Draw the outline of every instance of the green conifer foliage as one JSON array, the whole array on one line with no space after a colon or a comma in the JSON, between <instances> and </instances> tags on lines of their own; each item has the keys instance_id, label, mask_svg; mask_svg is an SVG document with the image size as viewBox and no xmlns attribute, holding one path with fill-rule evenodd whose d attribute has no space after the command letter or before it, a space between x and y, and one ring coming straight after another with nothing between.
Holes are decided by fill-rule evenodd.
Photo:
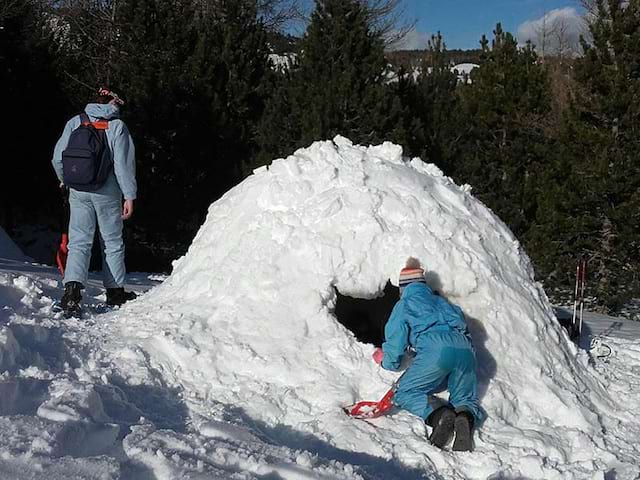
<instances>
[{"instance_id":1,"label":"green conifer foliage","mask_svg":"<svg viewBox=\"0 0 640 480\"><path fill-rule=\"evenodd\" d=\"M93 18L97 12L110 12L109 20L103 24L103 29L116 32L111 38L105 33L98 37L103 44L109 38L108 48L99 49L98 70L84 60L92 55L97 46L78 41L76 50L62 44L59 52L62 70L74 72L74 76L91 86L106 83L126 99L123 116L132 133L136 145L139 197L135 226L138 243L152 243L156 252L168 249L167 255L174 258L188 246L211 203L242 179L244 165L249 163L256 151L255 128L262 113L264 80L268 70L268 49L266 33L258 19L256 2L252 0L209 0L202 2L187 0L110 0L103 2L91 2L77 12L63 11L70 18L71 39L84 38L73 29L85 24L84 17ZM84 100L95 92L68 81L71 86L85 94ZM85 102L73 98L78 107Z\"/></svg>"},{"instance_id":2,"label":"green conifer foliage","mask_svg":"<svg viewBox=\"0 0 640 480\"><path fill-rule=\"evenodd\" d=\"M600 0L597 4L597 15L590 25L592 43L583 42L584 55L576 61L575 70L576 89L559 138L560 147L553 169L549 170L542 197L552 216L545 216L545 210L541 209L537 226L532 233L536 249L542 252L540 264L546 272L553 272L553 265L573 266L578 256L584 253L589 257L591 291L606 310L615 311L630 297L640 293L639 277L640 273L640 160L638 156L640 144L640 1ZM558 276L559 281L570 282L568 276Z\"/></svg>"},{"instance_id":3,"label":"green conifer foliage","mask_svg":"<svg viewBox=\"0 0 640 480\"><path fill-rule=\"evenodd\" d=\"M427 141L428 134L424 123L427 107L423 102L422 93L419 89L415 77L416 73L413 69L408 71L405 66L401 66L397 69L395 81L389 84L389 92L396 100L399 112L398 120L388 138L395 143L403 146L404 154L408 156L420 156L426 161L434 161L424 154L428 150Z\"/></svg>"},{"instance_id":4,"label":"green conifer foliage","mask_svg":"<svg viewBox=\"0 0 640 480\"><path fill-rule=\"evenodd\" d=\"M0 7L0 90L3 94L3 108L5 112L3 126L3 181L0 190L0 224L11 233L12 229L22 223L35 223L41 220L57 226L58 216L50 207L53 201L60 201L56 178L49 162L54 143L61 130L65 113L60 87L56 81L54 59L50 54L43 28L41 10L35 2L8 2ZM34 213L45 204L46 212ZM26 186L32 194L25 195Z\"/></svg>"},{"instance_id":5,"label":"green conifer foliage","mask_svg":"<svg viewBox=\"0 0 640 480\"><path fill-rule=\"evenodd\" d=\"M206 2L151 0L122 0L118 8L119 52L113 76L129 101L125 108L126 118L137 145L141 198L140 218L149 233L163 231L173 245L187 247L211 203L242 179L244 164L249 163L256 150L255 129L263 110L262 91L268 64L268 49L265 32L258 20L255 0L213 0Z\"/></svg>"},{"instance_id":6,"label":"green conifer foliage","mask_svg":"<svg viewBox=\"0 0 640 480\"><path fill-rule=\"evenodd\" d=\"M418 97L415 105L418 110L416 116L420 118L424 128L418 136L421 140L422 145L417 154L426 161L434 163L448 173L453 171L458 144L458 132L460 123L456 113L459 107L457 90L458 78L451 68L447 58L446 47L440 33L432 37L427 46L427 55L421 64L421 72L417 80L417 87Z\"/></svg>"},{"instance_id":7,"label":"green conifer foliage","mask_svg":"<svg viewBox=\"0 0 640 480\"><path fill-rule=\"evenodd\" d=\"M299 56L292 66L290 72L281 74L286 84L275 89L260 134L263 150L275 155L289 153L295 148L308 145L314 141L330 139L339 134L348 137L356 143L369 144L385 140L386 133L394 129L399 106L392 101L386 86L388 70L384 54L384 43L380 34L370 28L366 7L359 0L316 0L310 23L300 46ZM273 133L273 120L279 128Z\"/></svg>"},{"instance_id":8,"label":"green conifer foliage","mask_svg":"<svg viewBox=\"0 0 640 480\"><path fill-rule=\"evenodd\" d=\"M548 146L544 132L547 113L550 109L550 86L546 71L538 62L533 47L529 44L522 48L518 47L517 40L498 24L494 33L495 37L490 46L485 36L481 41L482 51L480 66L471 72L471 83L461 86L461 105L456 121L465 126L460 130L460 154L452 169L459 182L469 183L474 189L474 193L511 227L515 234L520 237L527 231L536 212L535 193L537 187L536 175L546 162Z\"/></svg>"}]
</instances>

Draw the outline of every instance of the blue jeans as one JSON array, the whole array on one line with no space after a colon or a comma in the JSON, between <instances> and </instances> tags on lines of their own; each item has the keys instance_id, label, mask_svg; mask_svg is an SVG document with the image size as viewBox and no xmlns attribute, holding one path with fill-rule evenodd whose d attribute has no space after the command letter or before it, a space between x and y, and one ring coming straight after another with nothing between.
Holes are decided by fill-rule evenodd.
<instances>
[{"instance_id":1,"label":"blue jeans","mask_svg":"<svg viewBox=\"0 0 640 480\"><path fill-rule=\"evenodd\" d=\"M478 424L484 417L484 413L480 408L477 396L477 383L475 354L470 344L463 334L451 331L438 331L422 335L416 347L416 357L399 382L394 398L395 404L426 420L433 410L428 400L429 395L442 390L444 385L449 392L449 403L458 411L465 410L470 412L475 418Z\"/></svg>"},{"instance_id":2,"label":"blue jeans","mask_svg":"<svg viewBox=\"0 0 640 480\"><path fill-rule=\"evenodd\" d=\"M106 288L124 287L126 274L124 258L124 253L122 209L122 200L120 196L108 195L78 191L71 189L69 198L71 215L70 214L68 256L65 272L64 283L75 281L87 285L89 266L96 225L96 221L99 228L103 265L103 283Z\"/></svg>"}]
</instances>

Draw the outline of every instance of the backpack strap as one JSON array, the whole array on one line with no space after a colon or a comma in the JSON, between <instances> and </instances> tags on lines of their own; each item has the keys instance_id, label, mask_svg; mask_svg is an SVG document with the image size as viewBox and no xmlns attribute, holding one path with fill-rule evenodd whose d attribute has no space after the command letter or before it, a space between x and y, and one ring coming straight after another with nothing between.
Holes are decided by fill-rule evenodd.
<instances>
[{"instance_id":1,"label":"backpack strap","mask_svg":"<svg viewBox=\"0 0 640 480\"><path fill-rule=\"evenodd\" d=\"M109 127L109 121L106 119L100 118L93 122L91 120L89 116L84 111L79 114L81 120L81 124L85 126L89 126L89 125L93 126L97 130L107 130Z\"/></svg>"},{"instance_id":2,"label":"backpack strap","mask_svg":"<svg viewBox=\"0 0 640 480\"><path fill-rule=\"evenodd\" d=\"M92 123L93 127L97 129L98 130L107 130L109 127L109 121L101 118Z\"/></svg>"}]
</instances>

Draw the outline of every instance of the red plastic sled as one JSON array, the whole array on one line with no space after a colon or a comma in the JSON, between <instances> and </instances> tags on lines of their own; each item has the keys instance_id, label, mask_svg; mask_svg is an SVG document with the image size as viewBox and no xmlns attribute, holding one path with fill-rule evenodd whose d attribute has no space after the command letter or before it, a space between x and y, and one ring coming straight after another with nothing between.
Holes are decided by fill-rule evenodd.
<instances>
[{"instance_id":1,"label":"red plastic sled","mask_svg":"<svg viewBox=\"0 0 640 480\"><path fill-rule=\"evenodd\" d=\"M376 418L383 415L390 410L394 406L392 401L395 391L395 384L384 396L380 401L360 401L353 405L344 408L345 413L353 418L362 419L367 419Z\"/></svg>"}]
</instances>

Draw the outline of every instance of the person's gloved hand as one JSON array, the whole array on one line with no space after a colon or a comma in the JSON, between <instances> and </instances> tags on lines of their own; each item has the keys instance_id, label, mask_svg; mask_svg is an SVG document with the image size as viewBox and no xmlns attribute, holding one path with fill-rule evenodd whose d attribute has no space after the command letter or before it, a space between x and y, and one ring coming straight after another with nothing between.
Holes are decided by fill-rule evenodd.
<instances>
[{"instance_id":1,"label":"person's gloved hand","mask_svg":"<svg viewBox=\"0 0 640 480\"><path fill-rule=\"evenodd\" d=\"M372 355L373 360L379 365L381 365L384 355L382 348L378 347L374 350L374 351Z\"/></svg>"}]
</instances>

